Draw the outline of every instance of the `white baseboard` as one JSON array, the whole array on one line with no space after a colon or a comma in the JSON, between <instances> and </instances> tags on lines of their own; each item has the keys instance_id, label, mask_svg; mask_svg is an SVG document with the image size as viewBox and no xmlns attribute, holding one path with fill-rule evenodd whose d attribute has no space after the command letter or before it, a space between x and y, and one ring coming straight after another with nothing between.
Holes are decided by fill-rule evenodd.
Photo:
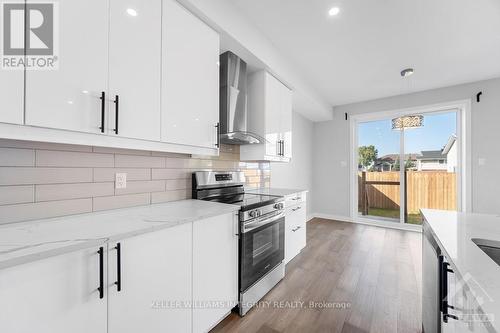
<instances>
[{"instance_id":1,"label":"white baseboard","mask_svg":"<svg viewBox=\"0 0 500 333\"><path fill-rule=\"evenodd\" d=\"M396 223L392 222L380 221L370 219L362 218L355 219L355 220L350 217L338 215L318 213L309 214L314 218L318 218L334 220L342 222L347 222L367 225L385 228L389 228L401 230L410 231L421 232L421 226L416 225Z\"/></svg>"},{"instance_id":2,"label":"white baseboard","mask_svg":"<svg viewBox=\"0 0 500 333\"><path fill-rule=\"evenodd\" d=\"M346 216L337 215L320 213L312 213L313 217L318 218L328 219L335 220L343 222L353 222L353 221L350 217Z\"/></svg>"}]
</instances>

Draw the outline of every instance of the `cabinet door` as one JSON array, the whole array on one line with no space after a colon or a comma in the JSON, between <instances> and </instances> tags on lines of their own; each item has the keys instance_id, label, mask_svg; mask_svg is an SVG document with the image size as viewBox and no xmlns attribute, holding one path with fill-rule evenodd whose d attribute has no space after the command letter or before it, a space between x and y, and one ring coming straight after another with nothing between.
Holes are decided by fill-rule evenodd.
<instances>
[{"instance_id":1,"label":"cabinet door","mask_svg":"<svg viewBox=\"0 0 500 333\"><path fill-rule=\"evenodd\" d=\"M296 223L295 232L297 240L297 244L296 242L298 253L306 246L306 204L304 203L292 209Z\"/></svg>"},{"instance_id":2,"label":"cabinet door","mask_svg":"<svg viewBox=\"0 0 500 333\"><path fill-rule=\"evenodd\" d=\"M110 25L109 90L110 94L109 113L109 121L112 134L124 137L160 141L160 101L161 69L161 0L151 0L147 1L135 0L110 0ZM119 96L118 108L116 102L116 96Z\"/></svg>"},{"instance_id":3,"label":"cabinet door","mask_svg":"<svg viewBox=\"0 0 500 333\"><path fill-rule=\"evenodd\" d=\"M107 90L108 40L108 0L65 0L58 2L59 14L56 18L59 23L58 35L59 43L58 70L27 70L26 75L26 124L30 125L94 133L100 133L102 104L100 97L102 92ZM28 3L37 3L38 1L27 0Z\"/></svg>"},{"instance_id":4,"label":"cabinet door","mask_svg":"<svg viewBox=\"0 0 500 333\"><path fill-rule=\"evenodd\" d=\"M278 141L282 139L281 132L281 115L283 106L282 103L282 90L283 86L281 82L280 82L269 73L265 73L265 126L266 128L265 137L267 141L266 146L266 155L270 157L279 157L278 152L279 146Z\"/></svg>"},{"instance_id":5,"label":"cabinet door","mask_svg":"<svg viewBox=\"0 0 500 333\"><path fill-rule=\"evenodd\" d=\"M174 0L163 1L163 9L162 84L162 141L173 143L183 144L215 149L217 131L215 126L219 120L219 34L213 30Z\"/></svg>"},{"instance_id":6,"label":"cabinet door","mask_svg":"<svg viewBox=\"0 0 500 333\"><path fill-rule=\"evenodd\" d=\"M45 259L6 269L0 271L0 331L12 333L85 333L89 332L98 333L106 333L107 321L107 304L106 295L101 299L97 290L100 283L99 278L99 260L98 249L92 248ZM103 251L103 275L105 272L105 251Z\"/></svg>"},{"instance_id":7,"label":"cabinet door","mask_svg":"<svg viewBox=\"0 0 500 333\"><path fill-rule=\"evenodd\" d=\"M117 243L110 243L108 255L109 259L109 302L108 311L109 333L166 332L191 332L191 262L192 252L191 234L192 224L188 223L178 226L126 239L120 242L120 265L118 265L118 251L115 247ZM119 291L115 282L121 282L121 290ZM117 279L120 271L120 280Z\"/></svg>"},{"instance_id":8,"label":"cabinet door","mask_svg":"<svg viewBox=\"0 0 500 333\"><path fill-rule=\"evenodd\" d=\"M195 306L193 310L193 332L207 332L228 314L237 303L238 297L238 256L237 217L234 213L193 222L193 299Z\"/></svg>"},{"instance_id":9,"label":"cabinet door","mask_svg":"<svg viewBox=\"0 0 500 333\"><path fill-rule=\"evenodd\" d=\"M288 208L286 212L285 225L286 225L285 248L285 262L289 261L299 254L301 250L305 247L306 243L306 216L305 203L299 205Z\"/></svg>"},{"instance_id":10,"label":"cabinet door","mask_svg":"<svg viewBox=\"0 0 500 333\"><path fill-rule=\"evenodd\" d=\"M284 157L291 158L292 156L292 91L287 87L283 85L281 90L282 102L281 122L280 120L281 127L280 130L282 138L284 142Z\"/></svg>"}]
</instances>

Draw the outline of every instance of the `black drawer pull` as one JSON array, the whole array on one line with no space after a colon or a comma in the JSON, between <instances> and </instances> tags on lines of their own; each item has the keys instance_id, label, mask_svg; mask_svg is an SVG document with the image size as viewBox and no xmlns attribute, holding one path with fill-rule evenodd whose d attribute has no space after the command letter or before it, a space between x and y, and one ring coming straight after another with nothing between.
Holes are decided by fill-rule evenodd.
<instances>
[{"instance_id":1,"label":"black drawer pull","mask_svg":"<svg viewBox=\"0 0 500 333\"><path fill-rule=\"evenodd\" d=\"M117 280L115 283L115 284L117 287L117 291L120 292L121 290L122 281L121 276L121 244L119 243L118 242L115 248L117 252Z\"/></svg>"},{"instance_id":2,"label":"black drawer pull","mask_svg":"<svg viewBox=\"0 0 500 333\"><path fill-rule=\"evenodd\" d=\"M101 101L101 125L99 128L102 134L105 130L105 92L103 91L102 90L100 99Z\"/></svg>"},{"instance_id":3,"label":"black drawer pull","mask_svg":"<svg viewBox=\"0 0 500 333\"><path fill-rule=\"evenodd\" d=\"M99 285L98 289L99 293L99 298L102 299L104 298L104 251L103 247L100 247L98 251L99 257Z\"/></svg>"},{"instance_id":4,"label":"black drawer pull","mask_svg":"<svg viewBox=\"0 0 500 333\"><path fill-rule=\"evenodd\" d=\"M114 99L115 107L115 128L114 130L115 134L118 134L119 120L119 96L117 95L115 95L115 101Z\"/></svg>"}]
</instances>

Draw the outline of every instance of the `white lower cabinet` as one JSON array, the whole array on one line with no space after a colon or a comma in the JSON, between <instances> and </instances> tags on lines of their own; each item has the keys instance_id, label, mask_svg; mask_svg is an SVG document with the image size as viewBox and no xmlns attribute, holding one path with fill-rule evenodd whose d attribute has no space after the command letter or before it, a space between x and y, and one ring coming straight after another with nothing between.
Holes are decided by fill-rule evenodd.
<instances>
[{"instance_id":1,"label":"white lower cabinet","mask_svg":"<svg viewBox=\"0 0 500 333\"><path fill-rule=\"evenodd\" d=\"M193 314L193 332L207 332L226 316L237 303L238 299L238 220L235 214L226 215L193 222L193 299L194 303Z\"/></svg>"},{"instance_id":2,"label":"white lower cabinet","mask_svg":"<svg viewBox=\"0 0 500 333\"><path fill-rule=\"evenodd\" d=\"M0 270L0 332L19 333L89 333L105 333L107 329L107 303L106 296L99 298L100 272L98 248L91 248L41 260L35 262ZM105 272L106 263L105 248L103 248L103 283L106 279Z\"/></svg>"},{"instance_id":3,"label":"white lower cabinet","mask_svg":"<svg viewBox=\"0 0 500 333\"><path fill-rule=\"evenodd\" d=\"M300 253L300 252L306 245L306 223L307 219L306 214L306 208L305 193L303 194L298 194L292 197L285 198L286 211L285 220L285 263L287 263ZM290 206L290 202L294 204ZM295 198L298 201L294 201Z\"/></svg>"},{"instance_id":4,"label":"white lower cabinet","mask_svg":"<svg viewBox=\"0 0 500 333\"><path fill-rule=\"evenodd\" d=\"M110 333L163 332L191 332L191 287L192 225L188 223L179 226L126 239L116 242L109 243L108 260L108 270L109 274L108 285L108 325ZM118 290L119 283L121 288Z\"/></svg>"},{"instance_id":5,"label":"white lower cabinet","mask_svg":"<svg viewBox=\"0 0 500 333\"><path fill-rule=\"evenodd\" d=\"M5 269L0 270L0 332L19 333L114 333L207 332L225 317L238 302L238 220L234 212L223 215L205 219L104 244L100 247L77 251Z\"/></svg>"}]
</instances>

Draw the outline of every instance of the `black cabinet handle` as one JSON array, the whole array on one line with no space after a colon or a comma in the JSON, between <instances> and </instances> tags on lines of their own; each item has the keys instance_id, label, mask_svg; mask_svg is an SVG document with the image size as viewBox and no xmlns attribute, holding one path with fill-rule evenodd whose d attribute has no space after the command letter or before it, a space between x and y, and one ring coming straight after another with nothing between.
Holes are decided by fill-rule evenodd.
<instances>
[{"instance_id":1,"label":"black cabinet handle","mask_svg":"<svg viewBox=\"0 0 500 333\"><path fill-rule=\"evenodd\" d=\"M285 142L286 141L282 140L282 156L285 156Z\"/></svg>"},{"instance_id":2,"label":"black cabinet handle","mask_svg":"<svg viewBox=\"0 0 500 333\"><path fill-rule=\"evenodd\" d=\"M119 243L118 242L115 248L117 252L117 280L115 283L115 284L117 287L117 291L120 292L121 290L122 279L121 278L121 244Z\"/></svg>"},{"instance_id":3,"label":"black cabinet handle","mask_svg":"<svg viewBox=\"0 0 500 333\"><path fill-rule=\"evenodd\" d=\"M219 122L215 125L216 131L216 141L215 146L218 148L220 148L220 124Z\"/></svg>"},{"instance_id":4,"label":"black cabinet handle","mask_svg":"<svg viewBox=\"0 0 500 333\"><path fill-rule=\"evenodd\" d=\"M99 293L99 298L102 299L104 298L104 251L103 247L100 247L98 251L99 257L99 285L98 289Z\"/></svg>"},{"instance_id":5,"label":"black cabinet handle","mask_svg":"<svg viewBox=\"0 0 500 333\"><path fill-rule=\"evenodd\" d=\"M447 320L448 318L456 320L460 320L459 319L456 315L445 314L444 317L444 321L447 322L449 321Z\"/></svg>"},{"instance_id":6,"label":"black cabinet handle","mask_svg":"<svg viewBox=\"0 0 500 333\"><path fill-rule=\"evenodd\" d=\"M115 107L115 128L114 130L115 134L118 134L119 120L119 96L117 95L115 95L115 101L114 99Z\"/></svg>"},{"instance_id":7,"label":"black cabinet handle","mask_svg":"<svg viewBox=\"0 0 500 333\"><path fill-rule=\"evenodd\" d=\"M102 90L100 99L101 101L101 125L99 128L102 134L103 132L104 134L105 128L105 92L103 91Z\"/></svg>"},{"instance_id":8,"label":"black cabinet handle","mask_svg":"<svg viewBox=\"0 0 500 333\"><path fill-rule=\"evenodd\" d=\"M453 270L449 268L449 263L445 262L443 256L439 256L440 270L440 281L441 279L440 288L440 296L441 298L440 303L441 309L440 309L443 314L443 320L446 324L449 318L456 320L458 320L457 316L449 314L447 309L455 309L454 306L448 304L448 273L453 273Z\"/></svg>"}]
</instances>

